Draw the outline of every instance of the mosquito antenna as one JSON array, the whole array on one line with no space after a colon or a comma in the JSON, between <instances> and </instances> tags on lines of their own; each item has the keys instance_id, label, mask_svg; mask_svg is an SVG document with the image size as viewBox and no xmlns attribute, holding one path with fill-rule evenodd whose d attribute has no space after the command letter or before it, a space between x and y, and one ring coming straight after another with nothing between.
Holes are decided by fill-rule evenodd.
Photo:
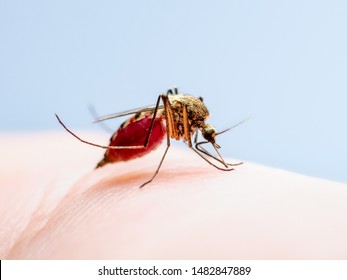
<instances>
[{"instance_id":1,"label":"mosquito antenna","mask_svg":"<svg viewBox=\"0 0 347 280\"><path fill-rule=\"evenodd\" d=\"M225 166L236 166L242 164L242 162L235 164L226 163L222 156L221 155L218 150L221 147L216 143L211 143L219 157L219 159L210 153L205 149L202 147L200 147L201 145L209 143L209 141L204 141L195 144L195 148L202 153L212 158L221 163ZM232 129L242 124L250 119L250 117L246 119L245 119L238 123L222 131L215 133L215 136L219 135Z\"/></svg>"},{"instance_id":2,"label":"mosquito antenna","mask_svg":"<svg viewBox=\"0 0 347 280\"><path fill-rule=\"evenodd\" d=\"M246 119L245 119L234 125L226 129L215 134L216 136L226 132L244 123L250 119L250 117Z\"/></svg>"}]
</instances>

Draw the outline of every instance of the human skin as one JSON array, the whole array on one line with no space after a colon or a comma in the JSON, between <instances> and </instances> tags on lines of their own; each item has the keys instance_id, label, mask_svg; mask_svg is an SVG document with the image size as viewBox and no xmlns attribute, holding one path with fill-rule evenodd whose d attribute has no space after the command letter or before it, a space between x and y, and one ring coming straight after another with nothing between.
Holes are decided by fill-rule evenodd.
<instances>
[{"instance_id":1,"label":"human skin","mask_svg":"<svg viewBox=\"0 0 347 280\"><path fill-rule=\"evenodd\" d=\"M49 132L33 134L2 134L0 140L1 155L0 220L0 259L347 259L347 185L301 175L248 162L236 167L234 171L225 172L214 169L186 147L171 147L160 172L153 182L140 189L140 185L150 178L157 167L165 146L139 159L107 165L94 171L94 166L102 158L103 150L80 143L65 133ZM104 137L87 132L79 134L85 138L102 143Z\"/></svg>"}]
</instances>

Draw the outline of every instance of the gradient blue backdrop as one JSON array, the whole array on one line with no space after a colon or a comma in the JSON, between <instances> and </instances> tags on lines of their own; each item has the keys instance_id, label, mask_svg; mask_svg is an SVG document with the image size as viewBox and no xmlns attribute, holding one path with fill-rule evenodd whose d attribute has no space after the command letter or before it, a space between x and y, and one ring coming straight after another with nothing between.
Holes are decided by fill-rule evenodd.
<instances>
[{"instance_id":1,"label":"gradient blue backdrop","mask_svg":"<svg viewBox=\"0 0 347 280\"><path fill-rule=\"evenodd\" d=\"M158 94L173 86L178 86L182 92L204 97L205 101L211 112L211 122L221 130L251 115L251 121L218 138L224 155L287 169L304 174L346 182L347 129L347 1L307 1L303 0L279 1L176 1L34 1L0 0L0 69L1 119L0 128L1 132L61 130L52 113L57 112L72 129L98 129L90 123L91 117L86 106L93 104L101 115L154 103ZM117 119L115 127L122 121Z\"/></svg>"}]
</instances>

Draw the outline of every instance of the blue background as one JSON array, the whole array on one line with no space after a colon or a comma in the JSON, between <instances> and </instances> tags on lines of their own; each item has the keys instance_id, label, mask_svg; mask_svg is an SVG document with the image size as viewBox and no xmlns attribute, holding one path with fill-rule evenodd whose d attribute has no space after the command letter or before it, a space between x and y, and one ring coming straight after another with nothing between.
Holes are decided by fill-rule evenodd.
<instances>
[{"instance_id":1,"label":"blue background","mask_svg":"<svg viewBox=\"0 0 347 280\"><path fill-rule=\"evenodd\" d=\"M221 130L250 116L250 121L228 133L221 135L218 140L223 155L287 169L304 174L346 182L347 132L346 93L347 83L347 1L265 1L85 1L12 1L0 0L0 75L1 113L0 131L4 132L61 130L52 113L57 112L72 129L100 129L90 123L91 117L87 107L92 103L101 115L152 104L156 101L158 94L173 86L178 86L182 92L203 97L211 113L210 122ZM115 127L123 120L116 120Z\"/></svg>"}]
</instances>

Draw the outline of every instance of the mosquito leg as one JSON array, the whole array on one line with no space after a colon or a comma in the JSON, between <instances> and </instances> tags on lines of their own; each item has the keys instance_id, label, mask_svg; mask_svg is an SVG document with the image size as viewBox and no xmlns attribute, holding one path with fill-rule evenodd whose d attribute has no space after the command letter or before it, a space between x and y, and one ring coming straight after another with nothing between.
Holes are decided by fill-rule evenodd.
<instances>
[{"instance_id":1,"label":"mosquito leg","mask_svg":"<svg viewBox=\"0 0 347 280\"><path fill-rule=\"evenodd\" d=\"M242 162L237 164L230 164L226 163L224 159L219 152L217 148L216 143L214 143L213 146L216 152L221 160L221 161L227 168L228 164L230 166L236 166L242 164Z\"/></svg>"},{"instance_id":2,"label":"mosquito leg","mask_svg":"<svg viewBox=\"0 0 347 280\"><path fill-rule=\"evenodd\" d=\"M60 119L56 113L55 115L56 117L59 122L67 132L68 132L77 139L83 143L105 149L142 149L147 147L153 128L156 115L157 114L161 98L161 95L159 95L154 111L153 116L151 123L146 140L145 141L144 145L128 146L108 146L96 144L85 140L81 138L74 133L66 127L66 126Z\"/></svg>"},{"instance_id":3,"label":"mosquito leg","mask_svg":"<svg viewBox=\"0 0 347 280\"><path fill-rule=\"evenodd\" d=\"M173 119L170 105L168 98L164 95L159 96L162 98L164 105L165 115L167 127L167 146L164 153L156 170L151 179L142 184L140 187L141 188L153 181L153 180L159 172L160 169L165 158L167 153L170 146L170 137L174 128L171 120Z\"/></svg>"},{"instance_id":4,"label":"mosquito leg","mask_svg":"<svg viewBox=\"0 0 347 280\"><path fill-rule=\"evenodd\" d=\"M192 147L191 136L191 129L188 118L188 114L186 105L184 103L183 107L183 111L182 109L183 115L183 137L184 139L187 143L189 147Z\"/></svg>"},{"instance_id":5,"label":"mosquito leg","mask_svg":"<svg viewBox=\"0 0 347 280\"><path fill-rule=\"evenodd\" d=\"M168 141L168 144L163 155L159 164L156 170L151 179L142 184L140 187L141 188L153 181L153 180L159 172L160 169L164 160L168 150L170 146L170 141Z\"/></svg>"},{"instance_id":6,"label":"mosquito leg","mask_svg":"<svg viewBox=\"0 0 347 280\"><path fill-rule=\"evenodd\" d=\"M178 139L179 133L178 128L176 127L174 118L170 101L168 96L166 95L161 95L164 106L165 115L166 121L167 134L168 134L170 138Z\"/></svg>"},{"instance_id":7,"label":"mosquito leg","mask_svg":"<svg viewBox=\"0 0 347 280\"><path fill-rule=\"evenodd\" d=\"M234 164L230 164L226 163L222 156L221 155L218 151L217 148L219 148L219 145L214 142L213 143L211 142L215 150L219 157L219 159L213 155L208 152L207 150L202 147L200 147L200 145L208 143L209 142L201 142L197 143L197 139L198 131L196 131L195 140L194 138L195 149L199 151L212 158L221 163L222 163L227 169L228 165L230 166Z\"/></svg>"},{"instance_id":8,"label":"mosquito leg","mask_svg":"<svg viewBox=\"0 0 347 280\"><path fill-rule=\"evenodd\" d=\"M74 133L66 127L66 126L60 119L56 113L55 115L58 121L63 127L64 129L77 139L83 143L97 147L105 149L143 149L144 147L143 145L139 146L108 146L96 144L85 140L81 138Z\"/></svg>"},{"instance_id":9,"label":"mosquito leg","mask_svg":"<svg viewBox=\"0 0 347 280\"><path fill-rule=\"evenodd\" d=\"M228 163L223 162L223 161L210 153L204 148L200 145L205 144L206 144L209 142L205 141L207 142L200 142L195 144L195 149L202 153L206 155L223 164L224 165L226 164L228 166L237 166L241 164L242 164L242 162L234 164Z\"/></svg>"},{"instance_id":10,"label":"mosquito leg","mask_svg":"<svg viewBox=\"0 0 347 280\"><path fill-rule=\"evenodd\" d=\"M229 169L227 165L224 162L224 160L220 161L221 160L217 160L222 163L226 168L221 168L217 166L210 161L201 154L196 150L193 148L191 138L190 129L190 125L188 119L187 108L184 104L183 109L183 117L184 135L184 139L189 147L190 148L206 161L210 164L219 170L230 171L234 169Z\"/></svg>"},{"instance_id":11,"label":"mosquito leg","mask_svg":"<svg viewBox=\"0 0 347 280\"><path fill-rule=\"evenodd\" d=\"M214 144L213 145L216 151L220 158L220 160L215 157L207 152L208 151L200 151L199 149L195 150L192 145L191 136L191 130L188 118L187 108L185 104L183 107L183 117L184 135L184 139L189 147L194 150L197 154L210 164L217 168L217 169L224 170L229 170L227 165L217 150ZM226 169L222 169L219 167L215 165L201 154L200 155L199 151L215 159L226 167ZM194 141L196 144L198 132L196 131L195 139ZM195 146L199 145L197 143Z\"/></svg>"},{"instance_id":12,"label":"mosquito leg","mask_svg":"<svg viewBox=\"0 0 347 280\"><path fill-rule=\"evenodd\" d=\"M166 95L173 95L174 94L172 89L170 89L172 88L168 89Z\"/></svg>"},{"instance_id":13,"label":"mosquito leg","mask_svg":"<svg viewBox=\"0 0 347 280\"><path fill-rule=\"evenodd\" d=\"M171 94L171 95L175 94L176 96L178 94L178 90L177 87L172 88L167 90L167 95Z\"/></svg>"},{"instance_id":14,"label":"mosquito leg","mask_svg":"<svg viewBox=\"0 0 347 280\"><path fill-rule=\"evenodd\" d=\"M205 157L192 147L189 147L203 159L207 162L214 167L219 170L226 171L231 171L235 169L233 168L224 168L218 167L218 166L214 164L209 160Z\"/></svg>"},{"instance_id":15,"label":"mosquito leg","mask_svg":"<svg viewBox=\"0 0 347 280\"><path fill-rule=\"evenodd\" d=\"M194 143L196 146L198 139L198 130L196 130L194 137Z\"/></svg>"},{"instance_id":16,"label":"mosquito leg","mask_svg":"<svg viewBox=\"0 0 347 280\"><path fill-rule=\"evenodd\" d=\"M200 152L208 156L221 163L226 167L227 167L227 164L222 160L213 155L204 148L199 146L202 144L206 144L210 142L199 142L201 143L196 143L195 145L195 149L196 149Z\"/></svg>"},{"instance_id":17,"label":"mosquito leg","mask_svg":"<svg viewBox=\"0 0 347 280\"><path fill-rule=\"evenodd\" d=\"M202 144L210 143L206 141L207 142L200 142L195 144L195 149L204 154L207 156L208 156L221 163L222 164L227 168L228 168L228 164L224 162L224 159L220 159L213 155L204 148L199 146Z\"/></svg>"},{"instance_id":18,"label":"mosquito leg","mask_svg":"<svg viewBox=\"0 0 347 280\"><path fill-rule=\"evenodd\" d=\"M155 110L154 110L152 119L148 134L143 147L146 148L149 142L151 134L153 129L154 123L159 106L161 98L162 100L162 95L159 95L156 103Z\"/></svg>"},{"instance_id":19,"label":"mosquito leg","mask_svg":"<svg viewBox=\"0 0 347 280\"><path fill-rule=\"evenodd\" d=\"M227 164L224 159L219 152L217 148L218 147L220 147L215 143L211 144L213 145L213 147L218 155L221 161L225 167L228 167Z\"/></svg>"}]
</instances>

